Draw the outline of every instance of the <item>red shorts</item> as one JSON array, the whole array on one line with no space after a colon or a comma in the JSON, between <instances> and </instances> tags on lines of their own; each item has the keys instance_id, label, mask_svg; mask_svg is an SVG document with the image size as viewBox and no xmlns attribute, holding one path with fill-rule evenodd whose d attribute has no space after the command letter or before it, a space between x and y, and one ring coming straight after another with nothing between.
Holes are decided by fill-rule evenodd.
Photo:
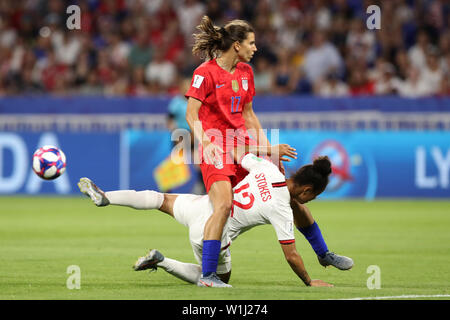
<instances>
[{"instance_id":1,"label":"red shorts","mask_svg":"<svg viewBox=\"0 0 450 320\"><path fill-rule=\"evenodd\" d=\"M231 164L224 164L222 169L218 169L213 165L209 165L203 162L200 166L206 191L208 193L210 189L212 184L217 181L229 181L234 188L239 182L243 180L248 173L241 165Z\"/></svg>"},{"instance_id":2,"label":"red shorts","mask_svg":"<svg viewBox=\"0 0 450 320\"><path fill-rule=\"evenodd\" d=\"M203 157L203 150L201 145L199 145L199 153L201 161L200 167L202 174L203 180L207 193L208 193L212 184L217 181L229 181L234 188L239 182L243 180L248 173L241 165L235 164L231 154L227 149L227 146L223 145L222 148L225 152L222 154L222 158L223 168L219 169L214 166L215 165L205 163ZM256 145L255 141L248 137L244 137L241 142L247 145ZM236 141L234 146L238 146L237 145Z\"/></svg>"},{"instance_id":3,"label":"red shorts","mask_svg":"<svg viewBox=\"0 0 450 320\"><path fill-rule=\"evenodd\" d=\"M235 164L231 157L230 153L223 153L222 158L223 167L219 169L215 166L211 164L208 164L202 161L200 167L202 174L203 180L207 193L208 193L212 184L217 181L229 181L234 188L239 182L243 180L248 173L249 172L239 164Z\"/></svg>"}]
</instances>

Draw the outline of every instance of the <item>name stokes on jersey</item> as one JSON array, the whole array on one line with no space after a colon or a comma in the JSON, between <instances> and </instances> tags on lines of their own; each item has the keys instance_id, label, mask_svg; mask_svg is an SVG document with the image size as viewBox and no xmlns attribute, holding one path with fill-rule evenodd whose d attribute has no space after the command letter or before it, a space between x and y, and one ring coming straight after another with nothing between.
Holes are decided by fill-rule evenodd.
<instances>
[{"instance_id":1,"label":"name stokes on jersey","mask_svg":"<svg viewBox=\"0 0 450 320\"><path fill-rule=\"evenodd\" d=\"M265 202L271 199L272 199L272 195L270 194L270 190L269 190L267 181L265 176L264 173L258 173L260 174L256 174L255 177L260 194L262 201Z\"/></svg>"}]
</instances>

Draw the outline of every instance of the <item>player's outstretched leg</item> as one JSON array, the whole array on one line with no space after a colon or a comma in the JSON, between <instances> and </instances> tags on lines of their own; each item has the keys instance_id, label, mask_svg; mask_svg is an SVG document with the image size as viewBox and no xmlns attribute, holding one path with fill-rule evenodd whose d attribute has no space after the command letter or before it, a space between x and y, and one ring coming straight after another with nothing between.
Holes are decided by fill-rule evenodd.
<instances>
[{"instance_id":1,"label":"player's outstretched leg","mask_svg":"<svg viewBox=\"0 0 450 320\"><path fill-rule=\"evenodd\" d=\"M88 178L81 178L78 184L80 191L89 197L98 206L114 205L125 206L140 210L160 209L164 201L164 194L151 190L136 191L134 190L120 190L104 192L98 187ZM163 210L165 212L171 215L171 213Z\"/></svg>"},{"instance_id":2,"label":"player's outstretched leg","mask_svg":"<svg viewBox=\"0 0 450 320\"><path fill-rule=\"evenodd\" d=\"M93 202L94 202L96 206L106 206L110 204L110 203L104 192L94 184L95 183L88 178L84 177L78 182L78 186L81 192L85 194L86 196L90 197Z\"/></svg>"},{"instance_id":3,"label":"player's outstretched leg","mask_svg":"<svg viewBox=\"0 0 450 320\"><path fill-rule=\"evenodd\" d=\"M328 251L323 257L318 256L319 263L323 266L326 267L331 265L341 270L348 270L352 268L354 263L352 259L348 257L338 255L332 252Z\"/></svg>"},{"instance_id":4,"label":"player's outstretched leg","mask_svg":"<svg viewBox=\"0 0 450 320\"><path fill-rule=\"evenodd\" d=\"M156 270L157 268L161 268L170 274L182 280L196 285L201 275L201 268L199 264L186 263L182 262L166 257L164 257L162 253L155 249L153 249L145 256L138 258L133 268L136 271L151 269Z\"/></svg>"}]
</instances>

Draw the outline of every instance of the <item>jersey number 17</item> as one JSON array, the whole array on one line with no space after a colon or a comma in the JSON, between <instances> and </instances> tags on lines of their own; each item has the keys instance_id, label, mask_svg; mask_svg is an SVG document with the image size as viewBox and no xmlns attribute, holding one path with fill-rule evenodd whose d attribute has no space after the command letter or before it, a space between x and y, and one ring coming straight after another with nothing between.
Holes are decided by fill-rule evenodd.
<instances>
[{"instance_id":1,"label":"jersey number 17","mask_svg":"<svg viewBox=\"0 0 450 320\"><path fill-rule=\"evenodd\" d=\"M231 113L235 113L239 112L239 107L241 99L241 96L232 96L231 99Z\"/></svg>"}]
</instances>

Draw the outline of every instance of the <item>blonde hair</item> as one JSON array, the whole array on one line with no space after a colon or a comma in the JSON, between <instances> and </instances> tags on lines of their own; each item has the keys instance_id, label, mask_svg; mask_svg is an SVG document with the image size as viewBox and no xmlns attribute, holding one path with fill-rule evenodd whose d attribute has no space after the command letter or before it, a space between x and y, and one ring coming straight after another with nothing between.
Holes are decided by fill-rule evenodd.
<instances>
[{"instance_id":1,"label":"blonde hair","mask_svg":"<svg viewBox=\"0 0 450 320\"><path fill-rule=\"evenodd\" d=\"M235 41L241 42L245 40L249 33L254 33L254 29L249 23L243 20L232 20L223 27L214 26L211 20L208 16L203 16L200 24L196 28L200 32L193 35L195 40L192 51L193 54L199 56L203 59L211 60L217 57L220 53L228 50Z\"/></svg>"}]
</instances>

